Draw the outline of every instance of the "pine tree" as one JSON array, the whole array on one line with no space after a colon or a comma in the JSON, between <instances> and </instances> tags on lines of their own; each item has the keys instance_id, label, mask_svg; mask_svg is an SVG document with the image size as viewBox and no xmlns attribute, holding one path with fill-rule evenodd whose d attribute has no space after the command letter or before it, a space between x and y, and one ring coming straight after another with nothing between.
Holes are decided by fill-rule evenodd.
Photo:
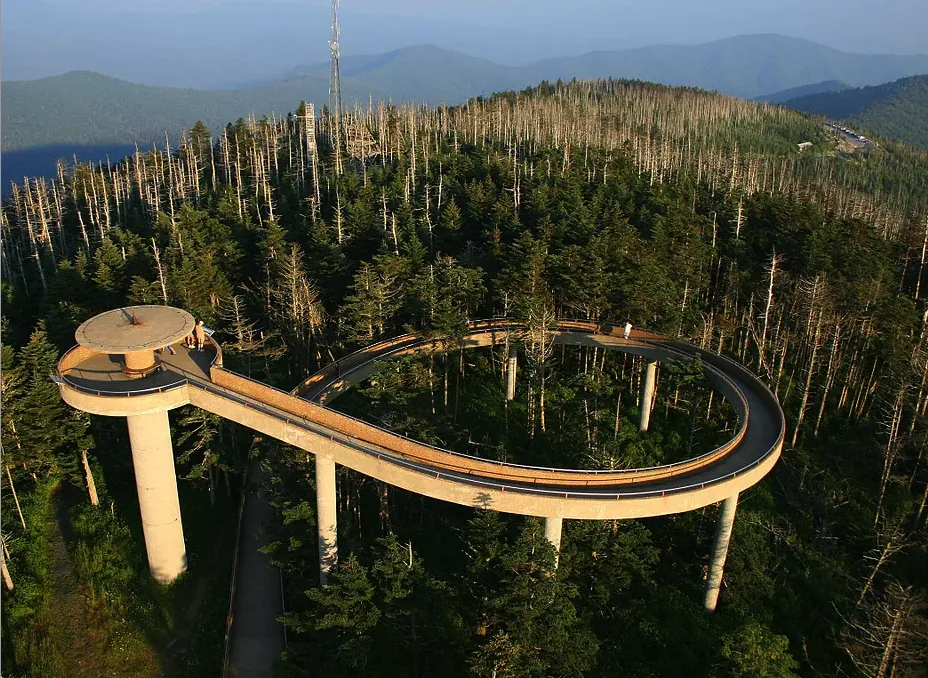
<instances>
[{"instance_id":1,"label":"pine tree","mask_svg":"<svg viewBox=\"0 0 928 678\"><path fill-rule=\"evenodd\" d=\"M65 479L80 487L84 485L85 473L82 461L94 444L89 434L89 418L86 414L68 407L60 399L58 388L51 378L57 368L58 352L48 341L42 325L31 335L29 343L16 354L7 346L2 346L2 410L5 468L13 481L27 474L35 479L42 476Z\"/></svg>"},{"instance_id":2,"label":"pine tree","mask_svg":"<svg viewBox=\"0 0 928 678\"><path fill-rule=\"evenodd\" d=\"M500 522L487 513L470 522L473 550L470 595L479 619L478 634L482 639L470 657L471 671L480 676L576 675L589 669L594 664L597 645L596 638L578 617L572 601L578 594L576 587L565 580L569 575L565 568L554 569L554 547L545 539L539 520L528 519L514 544L499 543L502 533Z\"/></svg>"},{"instance_id":3,"label":"pine tree","mask_svg":"<svg viewBox=\"0 0 928 678\"><path fill-rule=\"evenodd\" d=\"M365 674L379 660L373 653L373 632L379 621L381 614L374 602L375 592L366 567L360 563L355 555L351 554L340 562L338 572L331 575L327 587L310 589L304 592L309 602L309 610L304 613L287 612L282 619L288 626L299 632L315 632L318 644L313 655L316 670L323 670L329 675L351 676Z\"/></svg>"}]
</instances>

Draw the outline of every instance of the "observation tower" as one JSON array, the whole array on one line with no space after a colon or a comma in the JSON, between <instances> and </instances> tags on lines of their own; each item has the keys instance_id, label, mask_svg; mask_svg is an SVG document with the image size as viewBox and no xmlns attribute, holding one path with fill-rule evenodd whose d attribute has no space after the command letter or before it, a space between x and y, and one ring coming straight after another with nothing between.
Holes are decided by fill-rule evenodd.
<instances>
[{"instance_id":1,"label":"observation tower","mask_svg":"<svg viewBox=\"0 0 928 678\"><path fill-rule=\"evenodd\" d=\"M685 460L647 468L584 470L526 466L476 457L427 445L326 407L341 393L370 377L381 360L445 351L446 343L410 334L368 346L320 370L289 393L223 368L221 348L211 337L204 352L188 351L178 342L194 328L194 319L182 310L160 306L137 306L113 310L86 321L75 333L79 344L62 356L56 378L63 399L77 409L96 414L127 417L147 552L152 575L158 582L171 583L185 568L185 550L167 411L187 403L302 449L314 456L320 581L324 585L337 563L336 465L340 465L407 491L462 505L542 518L548 540L559 549L564 519L610 520L682 513L721 502L722 508L708 569L704 605L711 612L716 606L739 496L769 473L781 454L786 422L776 396L747 369L724 355L643 329L629 334L605 322L560 320L549 332L553 344L594 347L637 355L643 359L639 430L647 432L661 363L698 358L711 388L729 403L739 420L730 440ZM461 349L509 345L528 330L516 320L498 318L471 322L458 342ZM511 399L517 387L517 359L506 357L505 397Z\"/></svg>"},{"instance_id":2,"label":"observation tower","mask_svg":"<svg viewBox=\"0 0 928 678\"><path fill-rule=\"evenodd\" d=\"M80 364L68 377L90 389L96 388L100 396L90 401L86 397L74 399L62 388L63 399L79 409L97 414L126 417L148 560L152 576L161 583L170 583L186 569L186 554L168 416L168 410L179 405L172 388L179 380L176 372L162 371L162 354L192 361L181 341L194 330L195 320L188 312L173 307L149 305L115 309L93 317L79 326L75 334L78 345L62 359L81 357Z\"/></svg>"}]
</instances>

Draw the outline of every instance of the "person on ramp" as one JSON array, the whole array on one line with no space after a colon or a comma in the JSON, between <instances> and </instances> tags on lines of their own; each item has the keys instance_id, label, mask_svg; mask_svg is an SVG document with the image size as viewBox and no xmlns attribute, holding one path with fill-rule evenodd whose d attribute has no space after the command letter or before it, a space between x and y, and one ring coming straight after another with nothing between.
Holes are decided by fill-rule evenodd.
<instances>
[{"instance_id":1,"label":"person on ramp","mask_svg":"<svg viewBox=\"0 0 928 678\"><path fill-rule=\"evenodd\" d=\"M196 348L198 352L203 352L203 347L206 340L206 333L203 320L199 320L194 329L194 335Z\"/></svg>"}]
</instances>

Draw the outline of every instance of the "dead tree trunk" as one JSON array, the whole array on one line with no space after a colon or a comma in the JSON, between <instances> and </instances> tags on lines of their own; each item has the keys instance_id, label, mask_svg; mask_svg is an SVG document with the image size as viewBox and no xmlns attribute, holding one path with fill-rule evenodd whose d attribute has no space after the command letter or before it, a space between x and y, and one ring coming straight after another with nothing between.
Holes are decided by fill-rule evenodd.
<instances>
[{"instance_id":1,"label":"dead tree trunk","mask_svg":"<svg viewBox=\"0 0 928 678\"><path fill-rule=\"evenodd\" d=\"M10 592L15 588L6 563L6 552L7 552L5 543L4 541L0 550L0 568L6 589Z\"/></svg>"},{"instance_id":2,"label":"dead tree trunk","mask_svg":"<svg viewBox=\"0 0 928 678\"><path fill-rule=\"evenodd\" d=\"M20 520L24 530L26 529L26 524L17 495L10 471L9 465L5 466L11 491L17 511Z\"/></svg>"},{"instance_id":3,"label":"dead tree trunk","mask_svg":"<svg viewBox=\"0 0 928 678\"><path fill-rule=\"evenodd\" d=\"M82 458L82 464L85 474L89 497L91 504L95 507L99 505L99 501L92 472L89 463L86 450L82 450L81 454Z\"/></svg>"},{"instance_id":4,"label":"dead tree trunk","mask_svg":"<svg viewBox=\"0 0 928 678\"><path fill-rule=\"evenodd\" d=\"M799 431L801 427L807 410L812 380L816 369L818 353L821 343L821 337L822 317L821 312L817 321L812 339L811 354L807 370L806 380L804 385L802 398L791 442L791 446L795 447L798 439Z\"/></svg>"}]
</instances>

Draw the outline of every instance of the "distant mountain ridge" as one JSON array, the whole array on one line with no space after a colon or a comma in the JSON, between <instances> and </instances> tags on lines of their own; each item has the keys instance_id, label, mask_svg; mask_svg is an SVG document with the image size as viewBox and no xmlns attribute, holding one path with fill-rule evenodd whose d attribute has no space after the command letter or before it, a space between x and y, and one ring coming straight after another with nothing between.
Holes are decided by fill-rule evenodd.
<instances>
[{"instance_id":1,"label":"distant mountain ridge","mask_svg":"<svg viewBox=\"0 0 928 678\"><path fill-rule=\"evenodd\" d=\"M425 77L440 64L447 66L446 75L453 77L456 69L481 77L482 90L494 89L492 85L521 88L544 80L613 78L636 79L671 85L698 87L744 98L752 98L819 82L838 81L852 87L881 84L895 79L928 71L928 54L907 56L852 54L804 40L774 34L759 34L733 37L698 45L658 45L634 49L592 52L579 56L548 59L523 66L504 66L485 59L428 45L405 48L379 55L344 56L340 63L343 76L388 82L399 76L395 70L425 68ZM328 74L328 61L294 67L281 77L286 78L311 74ZM461 93L460 100L481 93Z\"/></svg>"},{"instance_id":2,"label":"distant mountain ridge","mask_svg":"<svg viewBox=\"0 0 928 678\"><path fill-rule=\"evenodd\" d=\"M824 93L837 92L855 88L853 86L838 80L829 80L822 82L814 83L777 92L770 94L754 97L754 101L773 103L783 103L790 100L805 96Z\"/></svg>"},{"instance_id":3,"label":"distant mountain ridge","mask_svg":"<svg viewBox=\"0 0 928 678\"><path fill-rule=\"evenodd\" d=\"M749 98L821 81L838 80L857 86L880 84L897 78L926 72L928 56L863 55L843 52L811 42L779 35L761 34L735 37L695 46L656 46L618 52L598 52L574 58L548 60L525 68L535 79L620 77L640 79L671 85L700 87L744 98Z\"/></svg>"},{"instance_id":4,"label":"distant mountain ridge","mask_svg":"<svg viewBox=\"0 0 928 678\"><path fill-rule=\"evenodd\" d=\"M928 75L919 75L876 86L851 89L838 92L814 94L785 101L784 106L846 122L886 137L893 138L928 149Z\"/></svg>"},{"instance_id":5,"label":"distant mountain ridge","mask_svg":"<svg viewBox=\"0 0 928 678\"><path fill-rule=\"evenodd\" d=\"M826 80L840 80L856 86L876 84L928 71L928 55L905 56L849 54L806 41L774 35L739 36L696 46L657 46L630 50L593 52L582 56L551 59L520 67L503 66L481 58L428 45L405 48L377 55L342 57L343 101L367 103L368 99L456 104L474 96L537 85L541 80L615 78L648 80L670 85L693 86L747 98ZM85 71L29 81L13 81L2 83L3 126L0 147L4 152L4 178L21 179L20 167L14 166L9 152L36 153L43 147L70 156L69 148L83 156L82 149L163 143L166 131L174 136L200 119L212 129L251 113L284 115L304 99L320 105L328 101L329 63L318 63L292 69L284 79L243 88L222 90L201 90L143 86Z\"/></svg>"}]
</instances>

